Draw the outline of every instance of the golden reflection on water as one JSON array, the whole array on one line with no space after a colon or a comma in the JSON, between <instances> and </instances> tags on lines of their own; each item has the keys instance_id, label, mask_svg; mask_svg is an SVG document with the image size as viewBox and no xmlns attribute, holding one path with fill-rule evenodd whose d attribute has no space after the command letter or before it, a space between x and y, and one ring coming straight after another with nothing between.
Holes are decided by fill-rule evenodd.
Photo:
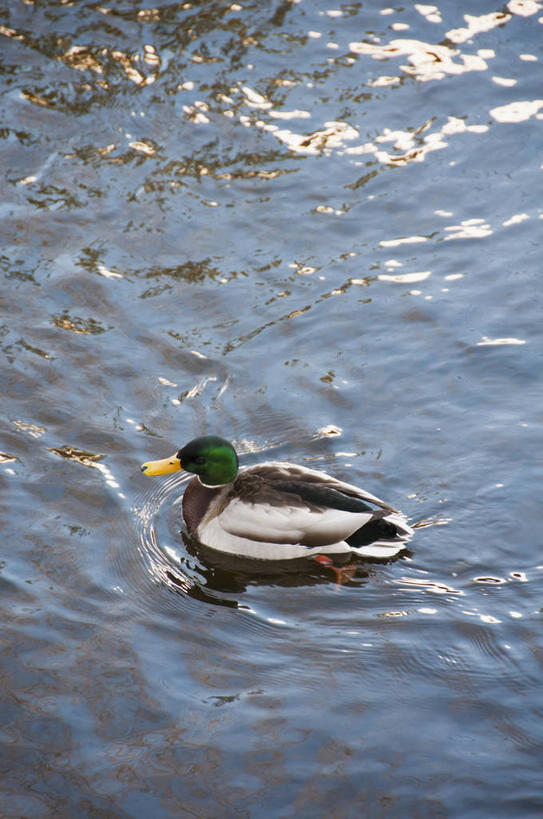
<instances>
[{"instance_id":1,"label":"golden reflection on water","mask_svg":"<svg viewBox=\"0 0 543 819\"><path fill-rule=\"evenodd\" d=\"M345 120L326 120L305 131L284 127L283 123L306 122L315 117L314 107L289 106L288 90L306 86L309 91L316 85L311 75L274 76L265 88L249 84L246 79L231 81L229 88L220 87L204 98L197 80L185 75L174 90L183 94L182 109L186 119L198 127L210 125L217 116L235 120L242 126L269 133L292 154L320 156L336 152L351 157L353 166L365 166L369 157L379 165L398 167L425 160L431 153L448 147L450 139L460 134L484 135L490 130L486 123L470 123L461 117L449 116L442 125L431 120L402 130L384 127L370 142L363 138L359 127ZM438 44L414 38L393 38L387 41L373 34L362 41L350 41L348 55L327 58L329 67L340 63L348 65L367 58L379 63L406 58L408 64L401 64L399 76L389 73L367 78L367 89L400 84L406 76L420 82L440 81L448 76L487 70L497 54L490 48L473 50L473 43L478 36L510 23L515 16L528 17L537 14L542 7L540 3L511 1L504 10L481 15L464 14L465 25L449 29ZM119 47L94 48L73 42L65 46L65 50L54 57L78 73L91 72L102 91L117 81L119 68L128 82L143 87L156 82L164 68L160 48L149 42L143 44L141 53L131 53ZM197 163L175 162L170 168L168 185L171 191L184 184L171 175L202 177L208 175L216 179L257 178L272 180L295 170L284 168L251 168L246 165L235 170L221 168L222 163L208 155ZM141 162L157 160L161 145L148 137L133 138L126 134L129 153L110 156L119 146L113 143L94 150L112 162L125 162L135 155ZM543 99L513 101L493 108L489 112L495 123L516 123L542 117ZM444 227L444 240L482 238L491 235L492 227L483 217ZM68 317L57 317L54 322L62 328L82 333L101 333L105 328ZM415 10L438 30L443 21L438 5L415 5ZM29 101L41 106L56 105L57 96L27 88L20 93ZM159 7L136 11L137 20L150 25L165 19L168 10ZM234 4L225 10L221 24L228 31L243 18L244 7ZM380 12L392 31L408 30L410 25L394 18L403 13L387 7ZM34 44L28 32L0 25L0 36ZM225 59L212 53L201 54L195 52L187 55L193 65ZM313 208L315 212L330 216L340 216L347 210L322 203ZM322 38L326 32L311 28L305 34L305 44ZM343 8L323 12L328 19L340 19L351 13ZM491 80L504 87L513 87L515 78L494 76ZM352 184L353 189L365 184L376 175L374 169ZM526 214L513 214L502 226L517 224ZM30 186L38 180L35 175L29 175L17 181ZM381 246L410 241L408 237L381 241ZM202 205L220 207L219 200L201 198ZM196 11L188 20L197 33L199 16ZM160 295L165 286L148 289L147 296ZM106 277L122 276L104 267L99 272ZM99 7L100 14L116 16L116 10ZM315 266L307 265L297 271L303 275L313 271ZM520 53L520 60L537 60L536 55ZM336 42L327 42L328 49L336 50L342 46ZM244 45L261 45L246 35ZM303 314L299 308L289 313L292 318ZM380 279L401 282L401 277L386 279L386 274ZM408 272L405 276L423 275Z\"/></svg>"},{"instance_id":2,"label":"golden reflection on water","mask_svg":"<svg viewBox=\"0 0 543 819\"><path fill-rule=\"evenodd\" d=\"M97 466L95 465L105 457L103 455L82 450L68 445L48 449L53 453L63 458L74 460L86 466Z\"/></svg>"},{"instance_id":3,"label":"golden reflection on water","mask_svg":"<svg viewBox=\"0 0 543 819\"><path fill-rule=\"evenodd\" d=\"M82 71L91 70L98 74L103 74L104 70L103 66L94 56L90 48L85 46L72 46L66 51L62 57L63 61L72 68Z\"/></svg>"},{"instance_id":4,"label":"golden reflection on water","mask_svg":"<svg viewBox=\"0 0 543 819\"><path fill-rule=\"evenodd\" d=\"M66 309L62 314L53 317L52 322L55 326L61 329L70 331L78 334L89 335L87 334L96 335L101 334L107 331L107 328L103 327L99 321L91 317L87 318L83 318L78 316L71 316Z\"/></svg>"},{"instance_id":5,"label":"golden reflection on water","mask_svg":"<svg viewBox=\"0 0 543 819\"><path fill-rule=\"evenodd\" d=\"M15 427L21 431L22 431L34 438L38 438L45 434L46 430L44 427L34 424L25 422L18 420L11 421Z\"/></svg>"},{"instance_id":6,"label":"golden reflection on water","mask_svg":"<svg viewBox=\"0 0 543 819\"><path fill-rule=\"evenodd\" d=\"M277 126L273 120L310 119L311 110L278 108L263 92L239 81L231 87L229 94L217 92L215 103L222 104L217 113L236 119L245 127L255 127L270 133L294 153L317 155L343 149L351 156L371 154L382 164L404 164L411 161L422 161L429 152L447 147L446 137L461 132L485 133L487 126L477 124L469 125L459 118L449 117L447 123L438 130L421 135L430 128L431 122L406 131L384 129L374 142L367 142L354 146L347 145L359 138L361 132L346 121L328 121L308 134ZM486 60L495 56L491 50L481 50L476 54L463 54L456 48L407 39L387 42L351 42L348 49L359 57L368 56L375 60L386 60L407 55L410 65L401 66L402 72L422 82L442 79L447 75L488 69ZM129 55L119 49L102 49L98 55L85 46L72 44L59 58L76 71L90 70L104 76L106 60L112 60L122 68L128 80L138 85L150 84L157 79L161 66L160 56L154 46L145 44L143 55ZM497 14L478 17L466 16L467 28L448 32L448 39L458 45L480 33L508 21L512 15ZM197 125L209 125L211 107L209 101L197 99L182 104L185 116ZM531 109L537 114L536 100L529 109L526 104L515 103L494 110L493 116L500 121L512 121L511 117L528 116ZM157 147L148 140L133 140L129 144L132 149L147 157L154 157ZM420 6L418 10L433 22L441 22L437 8ZM374 88L389 84L400 78L384 76L370 81ZM50 105L48 99L26 90L28 100L43 105ZM185 93L195 90L194 80L186 79L176 87ZM0 32L9 37L25 36L5 27ZM281 80L281 87L295 87L301 83L291 80ZM380 147L386 142L394 142L394 149L391 153ZM143 64L152 68L154 73L145 75L141 69ZM258 119L248 115L242 109L259 112ZM156 19L159 9L150 16L144 14L144 19ZM272 178L279 174L277 170L266 172ZM321 32L309 32L312 39ZM209 172L209 168L201 167L200 172ZM522 105L522 111L510 107ZM256 171L252 175L262 175L263 171Z\"/></svg>"},{"instance_id":7,"label":"golden reflection on water","mask_svg":"<svg viewBox=\"0 0 543 819\"><path fill-rule=\"evenodd\" d=\"M74 461L86 467L90 467L97 470L102 476L105 484L108 488L118 490L120 489L120 483L109 466L102 462L106 456L88 451L68 445L64 445L57 447L49 447L48 450L54 454L64 459ZM125 501L126 497L122 491L117 491L115 495ZM125 420L130 424L130 419Z\"/></svg>"}]
</instances>

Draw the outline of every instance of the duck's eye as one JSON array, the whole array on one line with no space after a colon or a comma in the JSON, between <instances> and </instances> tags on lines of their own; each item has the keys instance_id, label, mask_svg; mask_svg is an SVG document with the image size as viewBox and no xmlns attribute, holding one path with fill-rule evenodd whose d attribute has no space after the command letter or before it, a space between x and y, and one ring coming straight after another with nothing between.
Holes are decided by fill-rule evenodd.
<instances>
[{"instance_id":1,"label":"duck's eye","mask_svg":"<svg viewBox=\"0 0 543 819\"><path fill-rule=\"evenodd\" d=\"M198 456L194 458L194 462L197 464L204 464L205 462L205 458L202 456Z\"/></svg>"}]
</instances>

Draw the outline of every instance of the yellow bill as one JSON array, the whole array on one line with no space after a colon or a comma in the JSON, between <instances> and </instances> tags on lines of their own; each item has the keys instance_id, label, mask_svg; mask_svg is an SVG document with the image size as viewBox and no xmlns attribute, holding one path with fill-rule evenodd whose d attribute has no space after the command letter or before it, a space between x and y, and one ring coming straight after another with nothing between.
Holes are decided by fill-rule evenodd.
<instances>
[{"instance_id":1,"label":"yellow bill","mask_svg":"<svg viewBox=\"0 0 543 819\"><path fill-rule=\"evenodd\" d=\"M162 475L182 470L180 460L175 455L171 457L159 460L151 461L144 463L141 467L142 473L147 476L155 476Z\"/></svg>"}]
</instances>

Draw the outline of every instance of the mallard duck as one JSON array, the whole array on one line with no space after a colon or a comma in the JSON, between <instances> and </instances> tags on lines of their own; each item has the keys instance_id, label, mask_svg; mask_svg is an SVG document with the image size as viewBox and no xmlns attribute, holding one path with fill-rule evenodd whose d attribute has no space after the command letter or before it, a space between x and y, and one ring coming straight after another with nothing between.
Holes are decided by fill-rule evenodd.
<instances>
[{"instance_id":1,"label":"mallard duck","mask_svg":"<svg viewBox=\"0 0 543 819\"><path fill-rule=\"evenodd\" d=\"M195 438L171 457L142 464L141 471L148 476L161 475L181 470L196 474L186 487L183 498L183 516L189 533L204 545L221 552L246 558L277 561L313 557L323 563L330 563L326 556L353 553L358 555L384 558L394 556L402 549L413 533L404 516L388 504L369 493L320 471L289 463L267 462L246 468L240 472L238 457L232 444L222 438L212 435Z\"/></svg>"}]
</instances>

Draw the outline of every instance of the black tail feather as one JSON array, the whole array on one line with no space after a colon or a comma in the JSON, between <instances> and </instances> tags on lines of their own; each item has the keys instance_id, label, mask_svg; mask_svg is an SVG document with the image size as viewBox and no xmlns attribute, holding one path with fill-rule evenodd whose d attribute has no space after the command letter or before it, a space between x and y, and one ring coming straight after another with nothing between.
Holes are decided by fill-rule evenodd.
<instances>
[{"instance_id":1,"label":"black tail feather","mask_svg":"<svg viewBox=\"0 0 543 819\"><path fill-rule=\"evenodd\" d=\"M376 519L369 522L363 526L345 540L351 547L358 547L368 545L377 541L387 540L394 541L399 534L398 528L392 523L384 519Z\"/></svg>"}]
</instances>

